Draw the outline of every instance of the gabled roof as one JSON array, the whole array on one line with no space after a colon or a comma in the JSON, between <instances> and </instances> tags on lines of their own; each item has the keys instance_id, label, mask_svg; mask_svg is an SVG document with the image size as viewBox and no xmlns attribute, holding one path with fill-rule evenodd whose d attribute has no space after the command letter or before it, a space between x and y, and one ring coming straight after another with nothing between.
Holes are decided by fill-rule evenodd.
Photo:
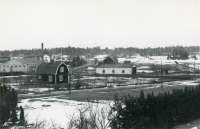
<instances>
[{"instance_id":1,"label":"gabled roof","mask_svg":"<svg viewBox=\"0 0 200 129\"><path fill-rule=\"evenodd\" d=\"M103 64L101 65L95 67L97 68L131 68L135 65L131 64Z\"/></svg>"},{"instance_id":2,"label":"gabled roof","mask_svg":"<svg viewBox=\"0 0 200 129\"><path fill-rule=\"evenodd\" d=\"M44 62L46 63L42 63L37 67L36 74L55 74L56 73L58 68L61 64L65 64L67 66L66 64L62 62L58 62L48 63Z\"/></svg>"},{"instance_id":3,"label":"gabled roof","mask_svg":"<svg viewBox=\"0 0 200 129\"><path fill-rule=\"evenodd\" d=\"M108 55L98 55L93 58L95 59L104 59L108 57Z\"/></svg>"}]
</instances>

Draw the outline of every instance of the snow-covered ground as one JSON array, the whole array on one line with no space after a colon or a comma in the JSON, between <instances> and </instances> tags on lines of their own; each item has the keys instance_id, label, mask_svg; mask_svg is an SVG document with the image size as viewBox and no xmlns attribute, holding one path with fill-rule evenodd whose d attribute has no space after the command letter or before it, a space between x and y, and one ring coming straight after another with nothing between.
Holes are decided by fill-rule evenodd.
<instances>
[{"instance_id":1,"label":"snow-covered ground","mask_svg":"<svg viewBox=\"0 0 200 129\"><path fill-rule=\"evenodd\" d=\"M194 65L195 62L195 66L197 69L200 65L200 60L194 60L190 59L186 60L167 60L167 56L152 56L148 58L139 56L138 56L134 58L118 58L118 62L121 63L123 63L125 61L131 61L133 63L137 63L135 64L139 63L152 64L161 64L161 60L162 62L162 64L176 64L177 61L180 64L185 64Z\"/></svg>"},{"instance_id":2,"label":"snow-covered ground","mask_svg":"<svg viewBox=\"0 0 200 129\"><path fill-rule=\"evenodd\" d=\"M168 65L173 67L169 70L172 72L171 70L175 70L172 68L178 69L178 71L189 71L193 72L195 67L196 72L197 70L198 72L200 65L200 58L198 58L198 60L189 59L185 60L167 60L167 56L153 56L146 58L147 57L136 56L138 57L130 58L118 58L119 63L124 63L124 61L131 61L131 63L133 63L137 65L137 72L139 73L143 72L148 73L150 73L154 71L145 70L140 68L142 64L144 67L144 65L148 66L153 65ZM175 65L178 64L180 65Z\"/></svg>"},{"instance_id":3,"label":"snow-covered ground","mask_svg":"<svg viewBox=\"0 0 200 129\"><path fill-rule=\"evenodd\" d=\"M52 97L47 97L32 99L24 99L20 101L22 102L17 105L20 106L24 107L25 114L27 114L27 117L26 117L29 123L36 123L36 121L40 121L38 123L43 121L45 120L46 121L45 128L49 128L49 126L52 126L52 121L57 127L61 127L67 129L67 126L70 120L69 118L74 115L77 116L78 114L78 110L83 108L87 106L90 103L88 102L79 102L71 100L67 100L56 98L56 96ZM103 102L96 104L98 103L93 104L94 108L97 106L101 108L106 107L108 107L108 103L105 102L107 101L101 101Z\"/></svg>"}]
</instances>

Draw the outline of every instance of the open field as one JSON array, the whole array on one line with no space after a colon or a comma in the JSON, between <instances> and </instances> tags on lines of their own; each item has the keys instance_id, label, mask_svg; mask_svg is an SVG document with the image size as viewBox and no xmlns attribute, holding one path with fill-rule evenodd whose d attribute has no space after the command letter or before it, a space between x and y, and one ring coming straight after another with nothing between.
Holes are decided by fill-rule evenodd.
<instances>
[{"instance_id":1,"label":"open field","mask_svg":"<svg viewBox=\"0 0 200 129\"><path fill-rule=\"evenodd\" d=\"M110 100L112 99L114 94L118 93L119 95L124 94L134 94L134 95L138 93L142 90L146 90L149 89L148 92L150 89L150 92L155 91L159 91L168 90L174 88L182 88L185 86L192 86L197 85L199 81L195 80L181 80L183 81L179 81L163 82L162 84L163 88L160 88L161 84L159 83L145 84L131 85L133 84L128 85L118 86L112 86L95 88L75 90L72 89L72 95L71 93L68 99L81 101L80 99L84 100L85 101L89 98L98 98L101 100ZM66 89L59 91L54 91L53 88L46 87L44 86L38 88L33 85L34 86L29 87L28 90L29 95L28 93L27 95L27 86L21 87L20 89L15 86L14 88L16 88L19 92L19 97L22 98L30 97L32 98L41 96L45 97L45 96L64 95L69 95L69 91ZM75 96L77 99L74 98ZM108 95L105 94L109 93L108 94Z\"/></svg>"},{"instance_id":2,"label":"open field","mask_svg":"<svg viewBox=\"0 0 200 129\"><path fill-rule=\"evenodd\" d=\"M138 96L142 90L143 90L145 94L154 92L154 95L157 95L158 93L162 93L166 91L167 91L171 92L174 88L178 89L182 89L187 86L195 86L198 84L196 83L191 84L187 85L186 83L184 86L184 82L177 81L175 82L169 82L163 83L163 87L162 89L160 84L151 84L135 85L115 87L109 87L105 88L97 89L86 90L82 92L75 93L74 94L72 90L72 94L67 94L60 96L58 96L58 98L72 100L81 101L85 101L104 100L112 100L114 99L114 95L122 96L126 94L129 94L134 96Z\"/></svg>"},{"instance_id":3,"label":"open field","mask_svg":"<svg viewBox=\"0 0 200 129\"><path fill-rule=\"evenodd\" d=\"M70 95L68 91L57 91L49 93L48 92L35 94L24 94L19 95L20 99L20 103L18 105L25 107L25 113L27 113L28 114L27 119L31 122L29 123L34 123L37 118L41 121L45 119L50 125L52 120L54 122L60 127L64 127L65 129L68 121L69 123L69 118L66 116L74 115L76 114L78 109L82 108L89 103L96 105L100 105L102 107L108 107L110 102L111 104L113 101L114 95L122 96L126 94L131 94L129 95L137 96L139 95L141 90L143 90L145 94L154 92L154 95L167 91L171 92L173 88L179 89L183 89L185 86L189 86L194 87L199 84L196 80L184 80L186 81L181 81L167 82L163 83L163 88L159 87L162 85L158 84L144 84L140 85L118 86L108 87L102 88L86 89L76 90L72 90L71 94ZM186 128L190 128L194 127L198 125L198 119L197 122L188 123L183 125L177 126L177 129Z\"/></svg>"}]
</instances>

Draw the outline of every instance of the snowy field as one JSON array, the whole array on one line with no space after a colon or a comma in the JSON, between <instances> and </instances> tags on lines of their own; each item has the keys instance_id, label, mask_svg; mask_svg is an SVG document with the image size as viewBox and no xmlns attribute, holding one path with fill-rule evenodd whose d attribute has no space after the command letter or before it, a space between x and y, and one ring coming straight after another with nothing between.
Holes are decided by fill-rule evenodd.
<instances>
[{"instance_id":1,"label":"snowy field","mask_svg":"<svg viewBox=\"0 0 200 129\"><path fill-rule=\"evenodd\" d=\"M34 123L39 123L45 120L45 128L50 128L52 125L53 123L57 128L61 128L67 129L68 124L70 121L70 117L79 115L78 112L78 110L83 109L83 108L88 106L89 102L80 102L71 100L67 100L56 98L56 96L52 97L45 97L33 99L24 99L20 101L22 102L17 105L19 106L23 106L25 110L26 117L29 123L29 124ZM93 108L99 108L108 107L108 102L104 101L99 102L101 103L93 103Z\"/></svg>"},{"instance_id":2,"label":"snowy field","mask_svg":"<svg viewBox=\"0 0 200 129\"><path fill-rule=\"evenodd\" d=\"M57 127L67 128L67 126L70 120L69 117L74 115L77 116L78 114L78 110L81 109L89 104L93 104L95 109L96 105L97 106L101 108L106 107L107 109L110 102L106 101L99 101L99 103L83 102L76 101L70 100L66 100L68 99L64 94L69 92L66 91L65 93L63 92L63 95L55 96L45 97L26 99L22 99L18 106L23 106L25 109L25 114L28 114L27 119L30 123L36 123L36 121L40 121L40 122L44 120L46 121L46 127L51 126L53 122ZM163 83L163 87L180 86L193 86L198 84L199 83L193 83L198 81L196 80L183 80L185 81L181 81L165 82ZM156 84L144 84L140 86L142 87L134 90L144 89L148 89L160 87L160 83ZM138 85L128 85L130 86L125 86L121 87L122 88L138 87ZM114 86L113 88L121 88L119 87L119 86ZM108 92L101 92L97 92L103 94ZM79 92L83 92L85 91L81 91ZM107 87L104 88L107 89ZM59 92L60 91L56 92L59 93ZM61 90L60 93L62 92Z\"/></svg>"}]
</instances>

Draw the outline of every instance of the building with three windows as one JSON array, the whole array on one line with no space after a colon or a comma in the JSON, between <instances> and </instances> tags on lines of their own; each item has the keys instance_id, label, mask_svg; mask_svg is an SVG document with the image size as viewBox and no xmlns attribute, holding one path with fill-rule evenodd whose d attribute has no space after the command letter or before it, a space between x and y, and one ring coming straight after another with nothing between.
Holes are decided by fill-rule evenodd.
<instances>
[{"instance_id":1,"label":"building with three windows","mask_svg":"<svg viewBox=\"0 0 200 129\"><path fill-rule=\"evenodd\" d=\"M130 77L134 77L136 75L137 69L136 71L136 66L132 64L104 64L96 66L96 75L99 76L115 76Z\"/></svg>"}]
</instances>

